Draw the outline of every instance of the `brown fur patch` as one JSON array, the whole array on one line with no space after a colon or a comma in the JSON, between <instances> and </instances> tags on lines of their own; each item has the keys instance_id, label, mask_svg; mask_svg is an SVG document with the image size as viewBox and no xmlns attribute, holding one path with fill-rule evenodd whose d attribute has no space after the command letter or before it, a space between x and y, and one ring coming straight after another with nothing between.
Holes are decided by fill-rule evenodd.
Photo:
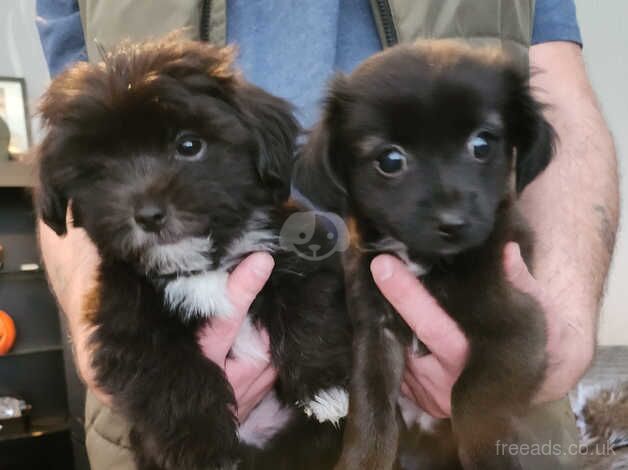
<instances>
[{"instance_id":1,"label":"brown fur patch","mask_svg":"<svg viewBox=\"0 0 628 470\"><path fill-rule=\"evenodd\" d=\"M362 242L362 238L358 228L357 220L353 217L349 217L346 219L346 223L349 235L350 246L355 249L362 250L363 243Z\"/></svg>"},{"instance_id":2,"label":"brown fur patch","mask_svg":"<svg viewBox=\"0 0 628 470\"><path fill-rule=\"evenodd\" d=\"M100 308L101 300L101 292L100 285L98 284L91 289L85 295L83 299L83 307L82 311L83 319L87 322L91 324L95 323Z\"/></svg>"}]
</instances>

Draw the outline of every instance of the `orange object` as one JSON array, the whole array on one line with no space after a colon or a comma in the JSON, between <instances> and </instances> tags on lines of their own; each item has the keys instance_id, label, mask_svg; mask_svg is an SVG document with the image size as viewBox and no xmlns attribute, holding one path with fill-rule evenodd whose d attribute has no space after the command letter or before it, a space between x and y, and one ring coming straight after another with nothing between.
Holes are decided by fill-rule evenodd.
<instances>
[{"instance_id":1,"label":"orange object","mask_svg":"<svg viewBox=\"0 0 628 470\"><path fill-rule=\"evenodd\" d=\"M0 355L6 354L10 351L14 344L16 336L16 330L15 325L12 318L4 311L0 310Z\"/></svg>"}]
</instances>

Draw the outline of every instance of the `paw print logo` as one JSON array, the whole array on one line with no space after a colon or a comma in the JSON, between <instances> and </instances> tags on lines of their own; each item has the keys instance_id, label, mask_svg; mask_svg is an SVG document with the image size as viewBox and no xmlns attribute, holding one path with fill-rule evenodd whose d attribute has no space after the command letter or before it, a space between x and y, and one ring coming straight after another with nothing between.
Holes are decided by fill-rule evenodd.
<instances>
[{"instance_id":1,"label":"paw print logo","mask_svg":"<svg viewBox=\"0 0 628 470\"><path fill-rule=\"evenodd\" d=\"M299 256L307 260L316 261L326 259L335 253L345 251L349 246L349 233L343 219L336 214L330 212L308 211L295 213L286 219L280 231L280 245L283 249L295 252Z\"/></svg>"}]
</instances>

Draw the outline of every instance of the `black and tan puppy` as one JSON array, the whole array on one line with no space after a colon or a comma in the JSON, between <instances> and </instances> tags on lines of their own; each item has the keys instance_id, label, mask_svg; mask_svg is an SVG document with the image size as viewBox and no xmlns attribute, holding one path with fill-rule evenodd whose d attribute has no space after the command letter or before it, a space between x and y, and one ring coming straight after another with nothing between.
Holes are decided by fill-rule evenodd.
<instances>
[{"instance_id":1,"label":"black and tan puppy","mask_svg":"<svg viewBox=\"0 0 628 470\"><path fill-rule=\"evenodd\" d=\"M112 397L114 407L129 419L131 438L139 469L202 470L231 467L239 461L241 468L330 468L339 453L341 434L334 424L345 414L350 361L350 322L345 313L339 260L307 261L282 248L278 233L291 213L286 207L297 126L287 103L248 83L233 70L231 52L206 44L180 40L175 36L156 42L123 46L105 57L101 64L79 64L56 78L43 98L40 111L48 133L39 148L39 185L35 197L41 218L59 234L66 233L66 209L71 201L74 225L83 227L96 246L102 259L96 288L84 305L86 320L96 327L91 339L97 384ZM259 341L254 341L253 326L265 326L270 336L272 359L280 374L276 392L280 403L265 403L252 414L264 422L239 426L234 414L235 398L221 368L205 358L196 340L197 331L213 317L232 313L226 287L227 275L242 258L254 251L274 252L277 268L253 305L232 351L244 360L260 359ZM317 418L309 420L298 405Z\"/></svg>"},{"instance_id":2,"label":"black and tan puppy","mask_svg":"<svg viewBox=\"0 0 628 470\"><path fill-rule=\"evenodd\" d=\"M518 468L517 462L495 452L495 441L516 442L518 418L524 415L545 373L545 316L537 301L508 284L501 265L504 245L512 239L520 244L526 260L531 263L532 236L517 210L516 196L549 164L553 148L553 131L541 114L541 106L532 98L527 78L496 49L477 50L452 41L434 41L396 47L373 56L348 77L339 77L332 83L323 119L314 131L295 170L295 185L316 204L342 213L352 232L351 246L345 257L348 304L354 327L354 365L343 453L338 469L387 469L393 466L398 449L397 401L406 348L411 342L411 332L376 288L369 270L370 260L380 252L395 253L409 265L445 310L457 321L470 343L469 361L452 391L452 426L459 445L459 455L465 468L478 470Z\"/></svg>"}]
</instances>

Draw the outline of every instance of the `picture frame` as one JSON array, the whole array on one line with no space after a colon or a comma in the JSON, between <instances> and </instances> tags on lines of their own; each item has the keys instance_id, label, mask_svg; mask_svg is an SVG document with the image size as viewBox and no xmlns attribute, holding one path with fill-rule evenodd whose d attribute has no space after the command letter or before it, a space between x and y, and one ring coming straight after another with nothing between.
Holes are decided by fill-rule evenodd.
<instances>
[{"instance_id":1,"label":"picture frame","mask_svg":"<svg viewBox=\"0 0 628 470\"><path fill-rule=\"evenodd\" d=\"M9 159L20 160L23 155L28 151L31 143L31 132L30 119L28 111L26 84L24 78L0 76L0 117L6 126L0 121L0 125L6 134L6 128L7 126L10 134L8 145L8 156L6 153L6 135L3 142L2 134L0 137L0 159ZM0 129L0 134L4 132Z\"/></svg>"}]
</instances>

